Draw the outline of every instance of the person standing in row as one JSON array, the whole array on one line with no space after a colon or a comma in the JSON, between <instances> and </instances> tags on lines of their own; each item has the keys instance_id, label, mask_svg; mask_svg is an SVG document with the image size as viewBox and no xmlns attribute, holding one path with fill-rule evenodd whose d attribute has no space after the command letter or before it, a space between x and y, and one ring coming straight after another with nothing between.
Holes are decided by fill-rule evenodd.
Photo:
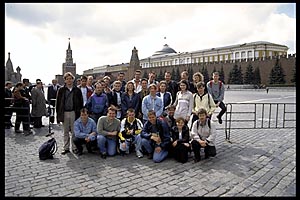
<instances>
[{"instance_id":1,"label":"person standing in row","mask_svg":"<svg viewBox=\"0 0 300 200\"><path fill-rule=\"evenodd\" d=\"M32 105L31 116L33 120L34 126L32 127L36 128L40 128L44 126L42 123L42 116L46 116L46 101L44 93L42 89L43 87L43 85L41 81L37 81L39 82L36 82L36 85L31 91Z\"/></svg>"},{"instance_id":2,"label":"person standing in row","mask_svg":"<svg viewBox=\"0 0 300 200\"><path fill-rule=\"evenodd\" d=\"M14 99L13 100L14 104L13 105L15 108L16 114L15 129L15 133L22 133L22 131L20 129L21 122L22 122L24 135L26 136L27 135L32 134L32 131L30 129L30 103L28 98L22 95L22 91L24 91L24 85L22 82L18 82L15 87L14 89L13 96Z\"/></svg>"},{"instance_id":3,"label":"person standing in row","mask_svg":"<svg viewBox=\"0 0 300 200\"><path fill-rule=\"evenodd\" d=\"M48 87L47 94L47 98L48 104L54 107L55 107L56 101L57 92L60 87L61 87L58 83L57 79L53 79L52 82L52 84ZM53 112L53 116L50 116L50 123L54 123L54 114Z\"/></svg>"},{"instance_id":4,"label":"person standing in row","mask_svg":"<svg viewBox=\"0 0 300 200\"><path fill-rule=\"evenodd\" d=\"M77 153L77 150L72 138L74 137L74 121L80 117L80 111L82 107L83 109L83 99L81 90L78 87L73 84L74 80L74 75L70 72L66 72L63 77L65 82L65 85L58 90L56 103L57 121L58 123L61 122L63 123L64 135L64 145L63 149L62 154L63 155L70 152L69 148L70 144L70 138L71 140L71 145L73 153ZM70 136L70 130L71 132L71 139Z\"/></svg>"},{"instance_id":5,"label":"person standing in row","mask_svg":"<svg viewBox=\"0 0 300 200\"><path fill-rule=\"evenodd\" d=\"M157 87L155 84L150 84L149 89L149 95L145 96L143 99L142 104L143 122L144 124L148 119L148 113L151 109L152 110L156 113L156 117L160 117L163 113L163 103L162 98L161 98L156 95Z\"/></svg>"},{"instance_id":6,"label":"person standing in row","mask_svg":"<svg viewBox=\"0 0 300 200\"><path fill-rule=\"evenodd\" d=\"M89 115L95 122L97 124L99 118L102 116L107 114L108 104L109 106L108 98L103 89L104 88L101 82L97 82L95 85L95 90L93 94L89 97L85 106L88 109Z\"/></svg>"},{"instance_id":7,"label":"person standing in row","mask_svg":"<svg viewBox=\"0 0 300 200\"><path fill-rule=\"evenodd\" d=\"M174 115L175 120L176 119L180 117L184 118L187 124L190 119L190 117L192 113L193 101L193 97L192 93L188 90L189 85L187 81L185 80L181 80L180 83L180 88L181 90L177 92L176 99L173 105L176 107Z\"/></svg>"}]
</instances>

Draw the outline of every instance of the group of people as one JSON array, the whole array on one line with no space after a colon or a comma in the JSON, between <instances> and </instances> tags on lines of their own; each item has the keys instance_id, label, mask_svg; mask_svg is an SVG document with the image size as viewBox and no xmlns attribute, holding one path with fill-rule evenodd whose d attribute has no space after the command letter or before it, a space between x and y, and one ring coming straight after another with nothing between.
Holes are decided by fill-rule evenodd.
<instances>
[{"instance_id":1,"label":"group of people","mask_svg":"<svg viewBox=\"0 0 300 200\"><path fill-rule=\"evenodd\" d=\"M57 82L48 88L47 101L55 107L57 123L63 123L64 141L62 155L69 153L71 147L73 154L82 155L84 143L91 154L94 150L100 151L101 158L118 154L124 155L135 151L137 157L141 158L145 155L155 162L160 162L169 156L183 163L188 161L188 153L194 151L194 162L201 160L200 149L204 147L205 158L216 155L215 140L216 127L211 117L217 107L221 107L221 112L216 116L220 125L222 121L222 115L227 111L224 102L224 84L220 81L218 72L213 72L213 79L205 84L203 76L200 72L193 74L193 81L189 83L187 71L183 71L179 83L171 79L171 72L165 72L165 79L159 82L155 80L156 72L150 72L148 79L141 77L141 71L136 69L134 78L126 82L124 78L124 73L120 72L116 80L112 84L109 75L93 83L93 77L82 76L74 85L74 77L69 71L63 75L65 86L58 86Z\"/></svg>"},{"instance_id":2,"label":"group of people","mask_svg":"<svg viewBox=\"0 0 300 200\"><path fill-rule=\"evenodd\" d=\"M5 128L10 129L11 127L15 127L15 133L24 133L25 135L29 135L33 133L31 130L31 124L35 128L40 128L44 126L42 123L42 116L45 116L47 114L46 105L46 101L44 93L43 84L40 79L36 79L36 84L32 85L29 84L29 79L23 79L23 82L18 82L12 90L12 82L8 81L5 84ZM11 119L13 111L16 115L15 125L12 124ZM23 127L23 131L20 130L21 123ZM33 107L30 110L30 105Z\"/></svg>"}]
</instances>

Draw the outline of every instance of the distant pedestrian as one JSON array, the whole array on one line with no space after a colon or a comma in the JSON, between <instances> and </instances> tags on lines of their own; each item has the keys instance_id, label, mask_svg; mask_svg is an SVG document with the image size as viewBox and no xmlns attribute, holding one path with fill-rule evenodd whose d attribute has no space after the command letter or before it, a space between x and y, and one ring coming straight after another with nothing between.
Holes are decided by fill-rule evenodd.
<instances>
[{"instance_id":1,"label":"distant pedestrian","mask_svg":"<svg viewBox=\"0 0 300 200\"><path fill-rule=\"evenodd\" d=\"M266 90L267 94L269 92L269 88L267 86Z\"/></svg>"}]
</instances>

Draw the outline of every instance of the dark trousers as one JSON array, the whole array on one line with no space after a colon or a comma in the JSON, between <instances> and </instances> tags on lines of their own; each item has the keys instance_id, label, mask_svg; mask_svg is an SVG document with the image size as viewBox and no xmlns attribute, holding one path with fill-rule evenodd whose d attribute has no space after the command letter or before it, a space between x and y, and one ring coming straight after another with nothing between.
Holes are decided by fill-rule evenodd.
<instances>
[{"instance_id":1,"label":"dark trousers","mask_svg":"<svg viewBox=\"0 0 300 200\"><path fill-rule=\"evenodd\" d=\"M42 117L32 117L34 128L41 128L42 126Z\"/></svg>"},{"instance_id":2,"label":"dark trousers","mask_svg":"<svg viewBox=\"0 0 300 200\"><path fill-rule=\"evenodd\" d=\"M97 140L86 142L85 138L80 138L74 137L73 140L74 143L78 151L78 152L82 152L83 150L83 149L82 145L85 144L86 144L86 149L87 147L88 152L92 152L92 147L94 147L92 146L97 147Z\"/></svg>"},{"instance_id":3,"label":"dark trousers","mask_svg":"<svg viewBox=\"0 0 300 200\"><path fill-rule=\"evenodd\" d=\"M218 115L217 117L221 118L223 115L227 110L227 109L224 103L222 102L220 102L219 106L221 109L221 110ZM213 101L216 103L218 103L218 101Z\"/></svg>"},{"instance_id":4,"label":"dark trousers","mask_svg":"<svg viewBox=\"0 0 300 200\"><path fill-rule=\"evenodd\" d=\"M9 127L9 129L12 124L11 121L12 114L13 112L12 113L12 108L5 108L5 116L4 117L5 127Z\"/></svg>"},{"instance_id":5,"label":"dark trousers","mask_svg":"<svg viewBox=\"0 0 300 200\"><path fill-rule=\"evenodd\" d=\"M178 162L185 163L188 161L188 153L190 149L190 148L185 146L184 144L180 143L181 144L177 144L174 148L172 145L173 149L173 156Z\"/></svg>"},{"instance_id":6,"label":"dark trousers","mask_svg":"<svg viewBox=\"0 0 300 200\"><path fill-rule=\"evenodd\" d=\"M198 141L194 140L193 140L191 144L192 144L192 149L194 153L195 159L200 160L201 160L200 153L200 148L202 148ZM216 150L215 146L210 146L208 145L204 147L205 158L207 158L211 156L214 157L216 154Z\"/></svg>"},{"instance_id":7,"label":"dark trousers","mask_svg":"<svg viewBox=\"0 0 300 200\"><path fill-rule=\"evenodd\" d=\"M20 125L22 121L23 126L23 130L25 131L29 131L31 129L29 128L30 118L29 107L16 107L15 109L16 113L15 130L19 130L20 129Z\"/></svg>"}]
</instances>

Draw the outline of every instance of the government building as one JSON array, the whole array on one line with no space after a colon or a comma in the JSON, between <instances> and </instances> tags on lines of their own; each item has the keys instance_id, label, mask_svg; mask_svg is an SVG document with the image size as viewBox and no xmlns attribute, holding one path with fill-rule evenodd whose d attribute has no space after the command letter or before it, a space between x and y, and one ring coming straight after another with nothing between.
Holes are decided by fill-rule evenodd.
<instances>
[{"instance_id":1,"label":"government building","mask_svg":"<svg viewBox=\"0 0 300 200\"><path fill-rule=\"evenodd\" d=\"M202 63L222 62L239 61L245 60L245 61L258 59L261 58L272 57L286 55L289 48L287 46L261 41L253 42L247 43L207 49L188 52L177 52L166 44L163 46L162 50L156 52L151 56L140 60L140 64L141 68L146 68L166 66L173 66L185 64Z\"/></svg>"}]
</instances>

